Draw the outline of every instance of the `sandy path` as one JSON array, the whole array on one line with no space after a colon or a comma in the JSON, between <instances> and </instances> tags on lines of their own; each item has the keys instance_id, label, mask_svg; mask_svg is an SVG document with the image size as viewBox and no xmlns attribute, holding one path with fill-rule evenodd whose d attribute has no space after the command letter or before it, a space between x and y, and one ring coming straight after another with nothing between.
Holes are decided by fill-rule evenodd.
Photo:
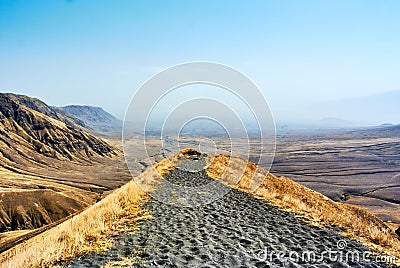
<instances>
[{"instance_id":1,"label":"sandy path","mask_svg":"<svg viewBox=\"0 0 400 268\"><path fill-rule=\"evenodd\" d=\"M245 193L233 189L222 198L206 206L196 207L183 207L162 203L153 199L145 205L154 218L144 222L139 232L133 235L123 234L117 238L113 248L102 254L89 254L78 258L66 266L71 267L99 267L106 264L117 267L298 267L387 267L377 263L364 263L354 262L352 257L346 258L346 253L357 251L361 256L366 249L359 243L342 237L336 231L323 228L312 227L296 218L293 214L281 211L262 200L257 199ZM189 186L206 184L210 180L203 171L193 173L177 169L168 174L165 178L174 183ZM307 251L313 251L316 257L311 261L307 259ZM338 246L339 241L347 243L345 249L339 251ZM160 193L172 189L161 189ZM278 257L278 252L285 255Z\"/></svg>"}]
</instances>

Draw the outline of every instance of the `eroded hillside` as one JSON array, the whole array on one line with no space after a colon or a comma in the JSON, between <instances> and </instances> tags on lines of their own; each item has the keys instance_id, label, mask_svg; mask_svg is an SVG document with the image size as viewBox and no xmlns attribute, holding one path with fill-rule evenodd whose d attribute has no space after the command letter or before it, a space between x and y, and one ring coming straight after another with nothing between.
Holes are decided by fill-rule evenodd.
<instances>
[{"instance_id":1,"label":"eroded hillside","mask_svg":"<svg viewBox=\"0 0 400 268\"><path fill-rule=\"evenodd\" d=\"M81 210L99 200L104 193L121 185L130 178L129 174L123 161L121 151L105 140L95 137L86 130L84 122L59 109L51 107L39 100L20 95L8 94L0 94L0 232L38 228L56 221Z\"/></svg>"}]
</instances>

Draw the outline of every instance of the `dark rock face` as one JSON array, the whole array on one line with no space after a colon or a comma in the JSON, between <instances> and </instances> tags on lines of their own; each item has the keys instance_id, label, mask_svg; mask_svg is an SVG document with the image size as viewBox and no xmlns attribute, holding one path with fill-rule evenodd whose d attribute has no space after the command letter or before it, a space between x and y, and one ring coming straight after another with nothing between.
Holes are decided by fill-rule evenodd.
<instances>
[{"instance_id":1,"label":"dark rock face","mask_svg":"<svg viewBox=\"0 0 400 268\"><path fill-rule=\"evenodd\" d=\"M91 157L97 155L102 156L113 155L115 149L102 140L95 137L89 134L78 124L79 120L58 112L56 109L52 109L44 103L36 99L32 99L28 97L11 94L0 94L0 140L8 144L12 143L33 148L37 152L46 156L61 159L90 160Z\"/></svg>"},{"instance_id":2,"label":"dark rock face","mask_svg":"<svg viewBox=\"0 0 400 268\"><path fill-rule=\"evenodd\" d=\"M395 231L398 236L400 237L400 227Z\"/></svg>"}]
</instances>

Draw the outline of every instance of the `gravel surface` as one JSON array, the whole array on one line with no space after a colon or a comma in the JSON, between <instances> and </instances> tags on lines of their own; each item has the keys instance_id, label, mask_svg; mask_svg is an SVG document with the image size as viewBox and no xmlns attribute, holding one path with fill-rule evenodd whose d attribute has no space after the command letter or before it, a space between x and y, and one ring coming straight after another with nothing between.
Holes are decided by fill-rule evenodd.
<instances>
[{"instance_id":1,"label":"gravel surface","mask_svg":"<svg viewBox=\"0 0 400 268\"><path fill-rule=\"evenodd\" d=\"M300 220L290 213L281 211L262 200L257 199L246 193L219 184L217 188L227 192L223 197L207 205L194 207L176 206L188 196L179 196L167 203L152 199L144 205L152 213L153 219L144 221L138 233L132 235L125 233L116 238L113 248L101 254L93 253L78 257L66 267L100 267L104 265L119 267L386 267L384 264L357 261L353 253L358 252L361 259L367 249L358 242L343 237L334 229L313 227ZM164 177L167 181L176 185L182 185L186 187L205 186L214 181L207 177L203 170L197 172L187 168L177 168ZM169 185L158 190L160 196L165 196L172 189ZM191 160L193 165L197 165L202 161Z\"/></svg>"}]
</instances>

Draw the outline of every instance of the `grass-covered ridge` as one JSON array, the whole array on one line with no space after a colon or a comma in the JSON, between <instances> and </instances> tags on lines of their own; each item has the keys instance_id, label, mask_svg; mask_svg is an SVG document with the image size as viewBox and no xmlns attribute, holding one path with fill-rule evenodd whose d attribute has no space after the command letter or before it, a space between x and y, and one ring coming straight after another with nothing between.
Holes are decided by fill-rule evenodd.
<instances>
[{"instance_id":1,"label":"grass-covered ridge","mask_svg":"<svg viewBox=\"0 0 400 268\"><path fill-rule=\"evenodd\" d=\"M346 229L345 235L359 240L368 246L394 256L400 259L400 240L393 230L381 220L372 214L359 207L334 201L321 194L285 177L278 177L264 170L253 163L249 162L238 157L231 157L226 155L219 154L212 156L211 164L206 170L209 177L220 180L224 183L236 188L250 193L257 197L268 201L282 209L305 216L312 223L318 225L333 225Z\"/></svg>"},{"instance_id":2,"label":"grass-covered ridge","mask_svg":"<svg viewBox=\"0 0 400 268\"><path fill-rule=\"evenodd\" d=\"M0 255L0 267L46 267L64 261L69 261L79 255L94 251L98 252L106 250L112 246L112 240L107 237L114 232L132 231L140 227L136 224L138 219L152 217L142 206L149 198L147 191L151 191L160 186L161 178L175 168L180 159L192 155L195 151L191 149L186 149L161 161L154 168L150 168L136 178L112 193L102 200L81 213L53 228L16 246ZM319 193L305 187L287 178L275 176L252 163L238 157L233 157L218 154L209 156L210 164L206 170L208 176L234 188L247 192L258 198L266 200L284 210L298 214L307 219L310 223L321 226L334 225L346 229L345 235L360 240L370 247L400 258L400 241L396 234L382 221L370 213L358 207L336 202Z\"/></svg>"}]
</instances>

